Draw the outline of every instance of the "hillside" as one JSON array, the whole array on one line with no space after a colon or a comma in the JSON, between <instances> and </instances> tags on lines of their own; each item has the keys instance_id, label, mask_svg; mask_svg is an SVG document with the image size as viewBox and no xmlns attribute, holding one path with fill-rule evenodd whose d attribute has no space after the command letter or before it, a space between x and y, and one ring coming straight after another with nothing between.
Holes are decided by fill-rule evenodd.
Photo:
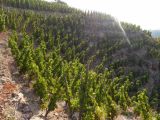
<instances>
[{"instance_id":1,"label":"hillside","mask_svg":"<svg viewBox=\"0 0 160 120\"><path fill-rule=\"evenodd\" d=\"M51 3L40 0L1 0L0 21L0 28L1 34L3 33L7 34L6 43L6 47L10 47L11 52L10 56L14 58L14 66L17 72L19 73L17 78L13 79L13 82L25 89L20 89L24 95L29 94L27 98L28 106L32 106L29 101L33 101L33 103L36 107L37 113L34 112L35 110L31 108L29 112L32 112L27 119L31 119L40 112L42 119L49 119L49 116L55 117L55 110L59 109L57 104L63 103L62 116L64 115L66 119L89 120L111 120L115 119L120 120L124 118L135 120L150 120L155 119L159 120L160 100L159 88L160 84L159 78L160 60L160 41L154 39L149 31L143 30L138 26L124 22L120 22L113 17L109 15L96 12L83 12L75 8L69 7L66 3L60 2L55 2ZM16 109L20 109L21 118L25 118L21 108L13 108ZM31 91L31 94L23 91ZM52 119L64 119L59 117ZM20 80L21 78L21 83L15 82ZM6 57L2 57L1 62ZM10 78L15 77L11 75Z\"/></svg>"}]
</instances>

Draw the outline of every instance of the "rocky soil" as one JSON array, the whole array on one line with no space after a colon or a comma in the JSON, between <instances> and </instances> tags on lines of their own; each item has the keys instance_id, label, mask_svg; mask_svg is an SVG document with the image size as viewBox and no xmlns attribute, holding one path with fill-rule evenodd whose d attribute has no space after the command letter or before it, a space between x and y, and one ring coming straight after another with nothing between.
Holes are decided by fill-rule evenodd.
<instances>
[{"instance_id":1,"label":"rocky soil","mask_svg":"<svg viewBox=\"0 0 160 120\"><path fill-rule=\"evenodd\" d=\"M9 33L3 32L4 33L0 33L0 120L48 120L68 120L68 117L64 110L65 104L66 103L62 102L57 103L57 109L50 113L47 118L44 118L45 111L40 110L39 105L39 98L35 95L34 90L30 87L27 86L27 82L22 75L19 74L18 69L11 53L10 48L8 48L8 39Z\"/></svg>"}]
</instances>

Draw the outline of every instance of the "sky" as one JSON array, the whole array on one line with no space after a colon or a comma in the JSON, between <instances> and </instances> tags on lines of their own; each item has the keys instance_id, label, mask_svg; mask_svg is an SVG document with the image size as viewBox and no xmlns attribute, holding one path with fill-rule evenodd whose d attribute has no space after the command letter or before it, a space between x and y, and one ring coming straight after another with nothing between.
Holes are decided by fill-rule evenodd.
<instances>
[{"instance_id":1,"label":"sky","mask_svg":"<svg viewBox=\"0 0 160 120\"><path fill-rule=\"evenodd\" d=\"M142 29L153 30L160 29L160 0L61 0L67 3L70 6L81 9L82 10L89 10L101 12L112 15L112 16L116 17L119 21L123 21L131 23L138 25L140 25ZM46 0L49 1L55 1L53 0Z\"/></svg>"}]
</instances>

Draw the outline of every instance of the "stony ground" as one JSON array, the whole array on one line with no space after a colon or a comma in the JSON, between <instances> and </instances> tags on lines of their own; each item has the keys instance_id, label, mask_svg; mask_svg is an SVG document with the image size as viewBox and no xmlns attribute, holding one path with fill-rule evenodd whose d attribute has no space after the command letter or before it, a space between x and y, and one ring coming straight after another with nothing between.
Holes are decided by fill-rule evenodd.
<instances>
[{"instance_id":1,"label":"stony ground","mask_svg":"<svg viewBox=\"0 0 160 120\"><path fill-rule=\"evenodd\" d=\"M27 86L27 82L23 77L23 76L19 74L16 64L13 58L11 52L9 47L8 49L8 39L9 33L0 33L0 120L44 120L44 117L45 111L40 110L39 105L39 101L38 97L34 93L33 89ZM56 110L50 113L46 119L47 120L68 120L68 117L63 108L64 108L65 104L64 102L61 102L57 103L57 107L58 106Z\"/></svg>"}]
</instances>

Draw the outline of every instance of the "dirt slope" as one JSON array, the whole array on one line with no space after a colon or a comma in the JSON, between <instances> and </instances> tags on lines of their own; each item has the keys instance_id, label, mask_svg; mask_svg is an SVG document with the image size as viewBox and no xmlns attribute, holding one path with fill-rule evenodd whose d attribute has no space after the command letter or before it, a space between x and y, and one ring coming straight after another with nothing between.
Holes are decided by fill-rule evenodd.
<instances>
[{"instance_id":1,"label":"dirt slope","mask_svg":"<svg viewBox=\"0 0 160 120\"><path fill-rule=\"evenodd\" d=\"M8 49L8 39L9 33L3 32L4 33L0 33L0 120L44 120L44 117L45 111L41 111L39 107L39 100L32 89L27 86L27 82L23 77L23 76L19 74L16 64L13 58L11 52L9 47ZM47 120L68 120L68 116L65 113L63 107L66 105L62 102L58 102L60 103L57 103L57 109L49 114Z\"/></svg>"}]
</instances>

